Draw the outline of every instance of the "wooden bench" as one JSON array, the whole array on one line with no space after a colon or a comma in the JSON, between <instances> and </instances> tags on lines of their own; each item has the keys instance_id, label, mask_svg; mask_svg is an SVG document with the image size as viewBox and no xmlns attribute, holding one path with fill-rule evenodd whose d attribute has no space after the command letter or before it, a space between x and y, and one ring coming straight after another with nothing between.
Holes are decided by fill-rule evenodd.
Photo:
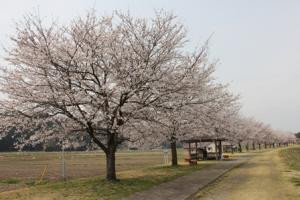
<instances>
[{"instance_id":1,"label":"wooden bench","mask_svg":"<svg viewBox=\"0 0 300 200\"><path fill-rule=\"evenodd\" d=\"M197 160L185 158L185 160L187 163L188 161L190 165L197 165Z\"/></svg>"}]
</instances>

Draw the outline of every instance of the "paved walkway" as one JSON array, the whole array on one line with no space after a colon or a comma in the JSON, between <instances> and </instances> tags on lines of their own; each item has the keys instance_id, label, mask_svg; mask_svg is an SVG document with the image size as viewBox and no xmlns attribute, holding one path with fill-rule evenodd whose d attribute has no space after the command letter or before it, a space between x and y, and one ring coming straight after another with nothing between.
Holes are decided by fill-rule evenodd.
<instances>
[{"instance_id":1,"label":"paved walkway","mask_svg":"<svg viewBox=\"0 0 300 200\"><path fill-rule=\"evenodd\" d=\"M148 190L136 193L124 199L125 200L182 200L186 199L197 192L201 189L209 184L228 171L242 163L247 161L250 157L240 157L235 160L221 161L218 163L198 171L182 177L180 177L172 181L160 184Z\"/></svg>"}]
</instances>

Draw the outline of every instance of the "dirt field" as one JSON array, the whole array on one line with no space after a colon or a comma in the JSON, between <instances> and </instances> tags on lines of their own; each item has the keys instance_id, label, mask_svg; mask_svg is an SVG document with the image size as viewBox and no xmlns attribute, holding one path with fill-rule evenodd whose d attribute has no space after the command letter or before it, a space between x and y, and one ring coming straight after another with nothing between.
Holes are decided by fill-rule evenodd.
<instances>
[{"instance_id":1,"label":"dirt field","mask_svg":"<svg viewBox=\"0 0 300 200\"><path fill-rule=\"evenodd\" d=\"M0 153L0 180L3 179L19 178L24 179L39 179L46 167L45 179L56 179L61 178L62 166L61 153L41 152L25 153L19 152L21 153ZM65 152L66 173L67 177L83 177L105 175L105 157L103 153L99 152ZM116 154L116 161L117 171L121 171L131 169L163 164L163 155L162 151L155 151L151 152L121 152Z\"/></svg>"},{"instance_id":2,"label":"dirt field","mask_svg":"<svg viewBox=\"0 0 300 200\"><path fill-rule=\"evenodd\" d=\"M290 171L283 161L279 158L278 150L268 152L258 153L248 162L226 174L224 176L214 183L198 193L194 199L209 200L284 200L300 200L300 188L291 182L291 177L287 175Z\"/></svg>"}]
</instances>

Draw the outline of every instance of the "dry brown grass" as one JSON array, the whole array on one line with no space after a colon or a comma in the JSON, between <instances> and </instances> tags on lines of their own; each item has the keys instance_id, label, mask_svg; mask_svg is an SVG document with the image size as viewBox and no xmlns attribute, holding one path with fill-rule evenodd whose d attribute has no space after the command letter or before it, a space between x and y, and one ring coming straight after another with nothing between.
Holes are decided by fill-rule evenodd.
<instances>
[{"instance_id":1,"label":"dry brown grass","mask_svg":"<svg viewBox=\"0 0 300 200\"><path fill-rule=\"evenodd\" d=\"M0 180L13 178L22 179L39 179L46 166L48 167L45 175L45 179L57 179L61 178L62 164L60 152L21 152L19 153L0 153ZM68 152L65 154L66 166L66 173L67 177L72 178L95 176L100 176L105 174L105 155L101 152ZM148 152L120 152L115 156L117 157L116 162L117 171L122 171L130 169L136 169L163 164L163 155L162 151L150 151ZM182 158L181 151L179 151L179 157Z\"/></svg>"},{"instance_id":2,"label":"dry brown grass","mask_svg":"<svg viewBox=\"0 0 300 200\"><path fill-rule=\"evenodd\" d=\"M260 153L254 153L254 157L247 163L237 168L226 174L211 185L201 191L196 195L195 199L208 200L241 200L239 199L248 200L296 200L300 199L300 193L299 188L295 187L284 174L287 168L279 157L278 150Z\"/></svg>"},{"instance_id":3,"label":"dry brown grass","mask_svg":"<svg viewBox=\"0 0 300 200\"><path fill-rule=\"evenodd\" d=\"M190 166L186 163L180 163L180 165L176 167L164 166L154 166L150 164L146 168L144 157L148 157L150 153L145 153L125 154L120 156L133 156L137 160L141 159L143 161L138 161L140 167L136 166L131 166L130 170L122 170L118 172L119 182L111 183L106 181L103 176L84 178L75 178L65 182L57 180L48 181L29 187L17 190L8 191L0 193L0 199L7 200L52 200L76 200L80 199L85 200L97 200L106 199L115 200L120 199L133 193L139 191L144 190L158 184L169 181L197 170L201 170L202 168L210 165L211 161L204 161L196 165ZM135 159L130 158L127 163L134 162ZM8 182L14 182L13 179Z\"/></svg>"}]
</instances>

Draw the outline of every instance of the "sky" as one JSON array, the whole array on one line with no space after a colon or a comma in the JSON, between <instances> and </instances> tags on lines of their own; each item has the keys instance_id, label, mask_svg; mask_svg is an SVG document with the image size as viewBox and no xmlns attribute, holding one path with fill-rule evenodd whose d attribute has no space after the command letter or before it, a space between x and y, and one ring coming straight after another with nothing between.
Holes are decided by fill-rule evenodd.
<instances>
[{"instance_id":1,"label":"sky","mask_svg":"<svg viewBox=\"0 0 300 200\"><path fill-rule=\"evenodd\" d=\"M39 12L41 16L47 20L55 19L62 23L68 22L76 16L83 15L93 7L99 16L111 14L114 10L129 11L132 15L142 17L152 17L155 10L162 9L174 13L185 26L188 32L188 37L191 46L203 44L211 35L210 43L210 56L212 60L220 59L215 76L224 83L230 83L230 87L233 92L241 95L242 114L270 124L273 128L288 131L296 132L300 131L300 30L300 1L294 0L201 0L91 0L0 0L0 43L2 47L9 47L9 36L15 32L15 22L20 21L25 14ZM4 63L2 59L5 54L0 49L0 64Z\"/></svg>"}]
</instances>

